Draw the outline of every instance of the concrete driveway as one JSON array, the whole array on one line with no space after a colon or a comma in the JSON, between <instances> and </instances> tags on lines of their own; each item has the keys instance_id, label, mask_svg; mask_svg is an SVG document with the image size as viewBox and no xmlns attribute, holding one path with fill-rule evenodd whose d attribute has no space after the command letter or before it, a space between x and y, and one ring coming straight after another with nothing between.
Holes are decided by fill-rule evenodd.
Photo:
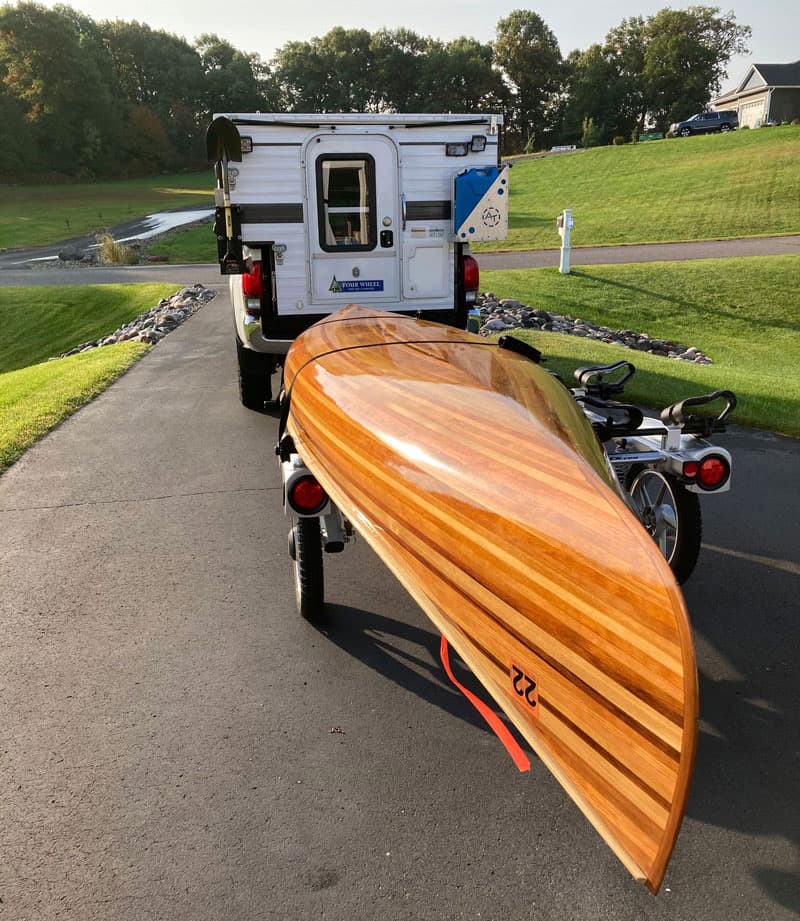
<instances>
[{"instance_id":1,"label":"concrete driveway","mask_svg":"<svg viewBox=\"0 0 800 921\"><path fill-rule=\"evenodd\" d=\"M796 670L800 519L797 479L800 442L741 431L725 438L737 461L732 493L706 501L705 550L685 592L693 620L701 679L701 741L688 812L661 893L655 899L633 881L540 763L519 775L497 741L445 679L437 660L438 638L428 621L362 541L327 561L331 628L319 632L296 617L273 443L277 421L239 406L229 306L223 292L118 382L39 443L0 479L0 777L2 781L0 917L18 921L183 921L479 919L483 921L651 921L783 921L796 916L798 887L798 686Z\"/></svg>"}]
</instances>

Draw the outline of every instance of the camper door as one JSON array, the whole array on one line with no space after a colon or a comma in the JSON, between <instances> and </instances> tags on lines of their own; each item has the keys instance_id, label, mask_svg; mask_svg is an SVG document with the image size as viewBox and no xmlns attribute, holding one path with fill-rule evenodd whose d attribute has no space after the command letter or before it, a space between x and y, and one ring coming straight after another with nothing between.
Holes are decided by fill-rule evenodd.
<instances>
[{"instance_id":1,"label":"camper door","mask_svg":"<svg viewBox=\"0 0 800 921\"><path fill-rule=\"evenodd\" d=\"M392 140L379 135L338 132L314 136L307 146L305 159L309 207L309 255L312 304L333 308L353 303L375 306L399 301L398 248L401 242L398 224L398 171L397 152Z\"/></svg>"}]
</instances>

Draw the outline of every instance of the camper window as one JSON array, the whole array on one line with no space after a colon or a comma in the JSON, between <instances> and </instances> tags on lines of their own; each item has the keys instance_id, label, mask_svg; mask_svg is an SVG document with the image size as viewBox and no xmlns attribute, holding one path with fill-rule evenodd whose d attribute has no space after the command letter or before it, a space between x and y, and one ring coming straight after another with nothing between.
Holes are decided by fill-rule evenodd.
<instances>
[{"instance_id":1,"label":"camper window","mask_svg":"<svg viewBox=\"0 0 800 921\"><path fill-rule=\"evenodd\" d=\"M316 166L320 246L324 251L355 250L370 250L376 246L375 191L375 171L373 158L368 155L330 155L319 157Z\"/></svg>"}]
</instances>

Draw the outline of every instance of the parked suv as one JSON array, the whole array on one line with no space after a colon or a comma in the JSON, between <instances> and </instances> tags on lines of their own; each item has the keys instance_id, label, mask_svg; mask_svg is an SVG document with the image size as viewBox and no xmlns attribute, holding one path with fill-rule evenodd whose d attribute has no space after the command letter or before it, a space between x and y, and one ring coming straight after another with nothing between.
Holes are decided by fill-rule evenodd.
<instances>
[{"instance_id":1,"label":"parked suv","mask_svg":"<svg viewBox=\"0 0 800 921\"><path fill-rule=\"evenodd\" d=\"M684 137L688 137L694 134L708 133L720 131L726 132L739 127L737 112L732 110L724 111L708 111L699 113L686 120L670 125L670 133Z\"/></svg>"}]
</instances>

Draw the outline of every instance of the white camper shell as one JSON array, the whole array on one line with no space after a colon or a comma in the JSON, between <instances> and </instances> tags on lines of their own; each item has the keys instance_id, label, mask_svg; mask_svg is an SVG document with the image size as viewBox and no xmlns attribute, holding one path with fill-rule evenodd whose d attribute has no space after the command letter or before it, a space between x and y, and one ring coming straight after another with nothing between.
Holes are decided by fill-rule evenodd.
<instances>
[{"instance_id":1,"label":"white camper shell","mask_svg":"<svg viewBox=\"0 0 800 921\"><path fill-rule=\"evenodd\" d=\"M251 378L251 399L242 391L243 402L258 407L262 395L256 380L273 369L297 335L321 317L353 302L391 311L410 313L464 328L478 289L477 263L469 254L470 242L505 239L508 219L508 168L500 164L501 115L439 114L283 114L229 114L216 116L208 131L208 150L216 172L216 232L221 273L230 275L241 373Z\"/></svg>"}]
</instances>

